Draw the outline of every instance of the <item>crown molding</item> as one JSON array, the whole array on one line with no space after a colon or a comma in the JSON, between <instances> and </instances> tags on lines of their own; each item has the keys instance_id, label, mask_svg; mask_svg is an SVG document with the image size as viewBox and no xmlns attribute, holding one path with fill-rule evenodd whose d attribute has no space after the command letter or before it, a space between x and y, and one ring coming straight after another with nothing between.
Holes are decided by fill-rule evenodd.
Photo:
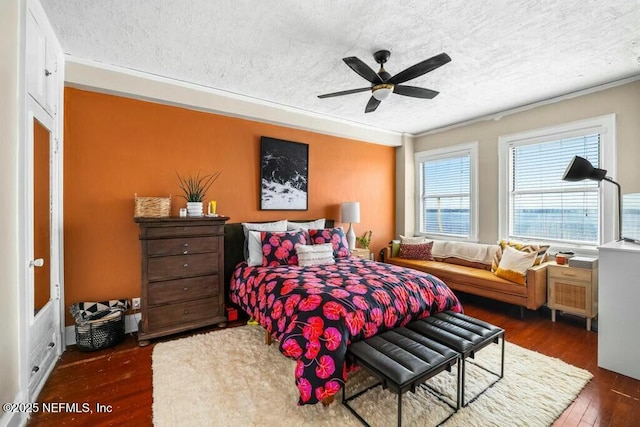
<instances>
[{"instance_id":1,"label":"crown molding","mask_svg":"<svg viewBox=\"0 0 640 427\"><path fill-rule=\"evenodd\" d=\"M282 126L377 144L396 147L402 145L403 133L393 132L295 108L289 106L245 96L208 87L153 74L65 55L65 85L71 87L185 108Z\"/></svg>"},{"instance_id":2,"label":"crown molding","mask_svg":"<svg viewBox=\"0 0 640 427\"><path fill-rule=\"evenodd\" d=\"M421 132L413 135L413 137L417 138L442 132L484 121L494 120L497 121L504 117L548 105L556 103L608 89L630 83L640 80L640 74L584 89L567 93L562 95L513 108L497 112L471 119L455 123L445 126Z\"/></svg>"}]
</instances>

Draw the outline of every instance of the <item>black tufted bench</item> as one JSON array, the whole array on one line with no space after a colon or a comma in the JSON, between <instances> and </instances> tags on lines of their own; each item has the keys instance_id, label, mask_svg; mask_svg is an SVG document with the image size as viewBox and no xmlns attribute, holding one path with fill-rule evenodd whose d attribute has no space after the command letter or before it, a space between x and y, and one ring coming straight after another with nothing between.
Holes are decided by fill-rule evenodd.
<instances>
[{"instance_id":1,"label":"black tufted bench","mask_svg":"<svg viewBox=\"0 0 640 427\"><path fill-rule=\"evenodd\" d=\"M351 359L382 382L378 383L347 398L345 388L343 386L342 402L362 423L369 425L349 404L349 402L375 387L381 385L398 394L398 427L402 424L402 395L409 390L415 392L416 387L444 370L450 371L452 366L459 360L459 353L409 328L402 327L388 331L365 340L352 343L348 348L348 354ZM458 370L458 386L457 395L460 396L460 370ZM450 405L454 410L457 408Z\"/></svg>"},{"instance_id":2,"label":"black tufted bench","mask_svg":"<svg viewBox=\"0 0 640 427\"><path fill-rule=\"evenodd\" d=\"M458 400L458 407L465 406L465 368L466 358L475 358L475 353L492 343L498 344L502 338L501 365L499 374L477 365L486 371L496 376L497 379L472 399L474 400L492 386L504 376L504 329L498 327L483 321L463 314L447 311L410 323L407 328L423 336L428 337L454 350L460 354L461 362L458 366L458 374L460 382Z\"/></svg>"}]
</instances>

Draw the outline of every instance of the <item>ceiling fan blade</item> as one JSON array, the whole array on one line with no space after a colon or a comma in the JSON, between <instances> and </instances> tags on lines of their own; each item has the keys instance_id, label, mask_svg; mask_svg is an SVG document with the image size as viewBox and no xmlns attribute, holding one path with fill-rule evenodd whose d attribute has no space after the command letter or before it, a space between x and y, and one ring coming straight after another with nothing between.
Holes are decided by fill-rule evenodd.
<instances>
[{"instance_id":1,"label":"ceiling fan blade","mask_svg":"<svg viewBox=\"0 0 640 427\"><path fill-rule=\"evenodd\" d=\"M411 97L428 99L432 99L440 93L433 90L412 86L402 85L395 85L393 93L401 95Z\"/></svg>"},{"instance_id":2,"label":"ceiling fan blade","mask_svg":"<svg viewBox=\"0 0 640 427\"><path fill-rule=\"evenodd\" d=\"M451 58L446 53L442 53L414 65L388 79L388 83L394 84L399 84L415 78L427 73L451 61Z\"/></svg>"},{"instance_id":3,"label":"ceiling fan blade","mask_svg":"<svg viewBox=\"0 0 640 427\"><path fill-rule=\"evenodd\" d=\"M342 60L352 69L358 74L371 83L376 84L383 83L383 81L379 75L365 63L356 57L347 57Z\"/></svg>"},{"instance_id":4,"label":"ceiling fan blade","mask_svg":"<svg viewBox=\"0 0 640 427\"><path fill-rule=\"evenodd\" d=\"M372 90L370 86L365 88L361 88L349 90L342 91L331 93L320 95L317 97L322 99L332 97L345 95L363 92Z\"/></svg>"},{"instance_id":5,"label":"ceiling fan blade","mask_svg":"<svg viewBox=\"0 0 640 427\"><path fill-rule=\"evenodd\" d=\"M365 109L365 113L369 113L375 111L381 102L372 96L371 97L367 104Z\"/></svg>"}]
</instances>

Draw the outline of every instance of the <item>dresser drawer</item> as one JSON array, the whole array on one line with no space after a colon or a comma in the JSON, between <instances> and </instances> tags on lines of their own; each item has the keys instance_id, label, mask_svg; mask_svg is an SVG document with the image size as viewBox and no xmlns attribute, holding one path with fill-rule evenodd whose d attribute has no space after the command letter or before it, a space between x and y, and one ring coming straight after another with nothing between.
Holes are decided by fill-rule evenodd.
<instances>
[{"instance_id":1,"label":"dresser drawer","mask_svg":"<svg viewBox=\"0 0 640 427\"><path fill-rule=\"evenodd\" d=\"M217 252L218 250L220 240L216 237L194 237L190 238L147 240L147 255L152 256L169 255L186 254L200 252Z\"/></svg>"},{"instance_id":2,"label":"dresser drawer","mask_svg":"<svg viewBox=\"0 0 640 427\"><path fill-rule=\"evenodd\" d=\"M592 275L592 270L576 268L566 267L552 266L548 266L548 274L550 278L555 278L572 280L581 281L591 281Z\"/></svg>"},{"instance_id":3,"label":"dresser drawer","mask_svg":"<svg viewBox=\"0 0 640 427\"><path fill-rule=\"evenodd\" d=\"M211 297L198 300L161 306L149 308L147 311L149 329L153 330L207 318L219 316L220 312L219 301L218 297Z\"/></svg>"},{"instance_id":4,"label":"dresser drawer","mask_svg":"<svg viewBox=\"0 0 640 427\"><path fill-rule=\"evenodd\" d=\"M219 292L219 275L213 275L211 276L204 276L177 280L158 282L153 282L148 285L148 305L154 305L185 301L214 296L217 296Z\"/></svg>"},{"instance_id":5,"label":"dresser drawer","mask_svg":"<svg viewBox=\"0 0 640 427\"><path fill-rule=\"evenodd\" d=\"M204 275L209 275L217 273L220 267L218 264L219 256L217 253L204 253L202 254L192 254L149 258L147 268L147 277L149 281L155 281L159 280Z\"/></svg>"},{"instance_id":6,"label":"dresser drawer","mask_svg":"<svg viewBox=\"0 0 640 427\"><path fill-rule=\"evenodd\" d=\"M186 226L164 227L149 227L146 232L146 237L149 238L192 236L198 236L209 235L209 236L218 235L223 236L223 225L202 225L198 226Z\"/></svg>"}]
</instances>

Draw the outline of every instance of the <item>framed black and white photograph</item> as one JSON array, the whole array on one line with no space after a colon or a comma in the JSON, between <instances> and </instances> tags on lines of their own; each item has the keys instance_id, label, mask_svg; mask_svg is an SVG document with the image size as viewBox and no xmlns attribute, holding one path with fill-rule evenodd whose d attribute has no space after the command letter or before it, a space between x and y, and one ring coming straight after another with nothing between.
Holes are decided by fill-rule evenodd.
<instances>
[{"instance_id":1,"label":"framed black and white photograph","mask_svg":"<svg viewBox=\"0 0 640 427\"><path fill-rule=\"evenodd\" d=\"M308 144L289 141L266 137L261 137L260 210L308 210Z\"/></svg>"}]
</instances>

